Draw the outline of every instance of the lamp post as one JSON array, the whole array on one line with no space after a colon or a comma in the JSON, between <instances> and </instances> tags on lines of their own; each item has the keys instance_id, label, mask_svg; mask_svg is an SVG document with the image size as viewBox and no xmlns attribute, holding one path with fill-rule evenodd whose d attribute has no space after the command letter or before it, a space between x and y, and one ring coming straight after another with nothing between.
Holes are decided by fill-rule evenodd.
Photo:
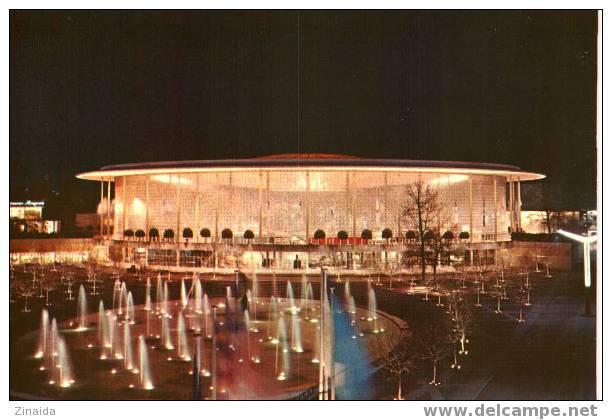
<instances>
[{"instance_id":1,"label":"lamp post","mask_svg":"<svg viewBox=\"0 0 612 420\"><path fill-rule=\"evenodd\" d=\"M212 307L212 350L211 373L211 386L212 390L211 397L212 400L216 400L217 392L217 378L216 355L217 351L216 346L216 329L217 311L218 307L216 305Z\"/></svg>"},{"instance_id":2,"label":"lamp post","mask_svg":"<svg viewBox=\"0 0 612 420\"><path fill-rule=\"evenodd\" d=\"M193 366L193 400L201 400L201 377L200 379L201 371L201 337L199 332L194 333L195 342L195 346Z\"/></svg>"},{"instance_id":3,"label":"lamp post","mask_svg":"<svg viewBox=\"0 0 612 420\"><path fill-rule=\"evenodd\" d=\"M587 236L582 236L559 229L557 232L562 235L575 241L582 243L583 247L584 273L585 299L585 312L587 316L592 316L590 297L591 280L590 255L590 248L591 244L597 241L597 235Z\"/></svg>"},{"instance_id":4,"label":"lamp post","mask_svg":"<svg viewBox=\"0 0 612 420\"><path fill-rule=\"evenodd\" d=\"M324 343L325 329L325 297L327 286L327 274L325 268L321 267L320 301L319 333L319 399L323 400L327 399L326 392L326 383L327 379L325 361Z\"/></svg>"}]
</instances>

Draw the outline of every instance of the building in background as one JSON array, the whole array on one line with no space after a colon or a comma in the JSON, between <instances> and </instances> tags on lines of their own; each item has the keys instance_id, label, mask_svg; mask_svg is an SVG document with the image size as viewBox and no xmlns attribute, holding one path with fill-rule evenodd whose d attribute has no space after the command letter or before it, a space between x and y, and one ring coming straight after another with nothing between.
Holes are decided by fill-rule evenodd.
<instances>
[{"instance_id":1,"label":"building in background","mask_svg":"<svg viewBox=\"0 0 612 420\"><path fill-rule=\"evenodd\" d=\"M544 178L541 174L526 172L515 166L479 163L374 159L365 159L342 155L276 155L251 159L206 161L163 162L107 166L98 171L79 174L78 178L100 182L100 197L98 234L108 246L110 258L115 263L184 268L265 270L272 269L312 268L340 260L349 269L364 269L393 261L397 266L410 264L410 249L415 234L412 222L404 215L406 187L418 183L437 192L441 206L440 233L451 246L464 252L462 258L472 263L477 259L494 260L496 250L508 245L513 231L521 231L520 182Z\"/></svg>"},{"instance_id":2,"label":"building in background","mask_svg":"<svg viewBox=\"0 0 612 420\"><path fill-rule=\"evenodd\" d=\"M11 234L55 234L59 232L60 224L58 220L44 220L43 213L45 201L28 201L12 201L9 203L10 207L9 211Z\"/></svg>"},{"instance_id":3,"label":"building in background","mask_svg":"<svg viewBox=\"0 0 612 420\"><path fill-rule=\"evenodd\" d=\"M522 231L526 233L537 234L551 234L560 229L571 231L577 233L589 234L597 231L597 210L568 210L564 211L524 210L521 213L521 219Z\"/></svg>"}]
</instances>

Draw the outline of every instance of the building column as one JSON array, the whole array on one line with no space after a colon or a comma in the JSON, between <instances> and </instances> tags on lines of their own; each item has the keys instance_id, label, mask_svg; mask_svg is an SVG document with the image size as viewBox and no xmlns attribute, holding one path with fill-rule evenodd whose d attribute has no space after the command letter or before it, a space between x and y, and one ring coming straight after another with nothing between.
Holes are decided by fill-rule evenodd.
<instances>
[{"instance_id":1,"label":"building column","mask_svg":"<svg viewBox=\"0 0 612 420\"><path fill-rule=\"evenodd\" d=\"M122 228L125 232L126 226L126 215L127 211L126 194L126 186L127 186L126 182L126 178L124 175L122 178L122 208Z\"/></svg>"},{"instance_id":2,"label":"building column","mask_svg":"<svg viewBox=\"0 0 612 420\"><path fill-rule=\"evenodd\" d=\"M306 243L309 244L310 226L310 220L311 216L310 211L310 192L311 188L310 181L310 171L306 170L306 198L305 202L306 206Z\"/></svg>"},{"instance_id":3,"label":"building column","mask_svg":"<svg viewBox=\"0 0 612 420\"><path fill-rule=\"evenodd\" d=\"M351 213L350 196L350 185L349 174L348 170L345 174L345 213L347 216ZM349 226L346 226L346 229L347 233L350 231Z\"/></svg>"},{"instance_id":4,"label":"building column","mask_svg":"<svg viewBox=\"0 0 612 420\"><path fill-rule=\"evenodd\" d=\"M498 219L497 215L498 211L497 190L497 176L493 176L493 184L494 206L494 237L495 241L497 241L498 229L497 223Z\"/></svg>"},{"instance_id":5,"label":"building column","mask_svg":"<svg viewBox=\"0 0 612 420\"><path fill-rule=\"evenodd\" d=\"M519 176L517 179L517 221L518 231L522 231L521 210L522 206L521 197L521 181Z\"/></svg>"},{"instance_id":6,"label":"building column","mask_svg":"<svg viewBox=\"0 0 612 420\"><path fill-rule=\"evenodd\" d=\"M104 201L104 178L101 178L100 189L100 202L99 217L99 221L100 237L103 238L104 232L104 226L103 228L104 222L104 205L103 207Z\"/></svg>"},{"instance_id":7,"label":"building column","mask_svg":"<svg viewBox=\"0 0 612 420\"><path fill-rule=\"evenodd\" d=\"M149 230L149 182L150 176L146 177L145 185L146 189L145 216L145 237L150 241Z\"/></svg>"},{"instance_id":8,"label":"building column","mask_svg":"<svg viewBox=\"0 0 612 420\"><path fill-rule=\"evenodd\" d=\"M387 172L383 172L384 190L384 203L383 224L384 224L383 228L387 228L387 208L388 210L387 203L387 196L388 194L387 189L388 183Z\"/></svg>"},{"instance_id":9,"label":"building column","mask_svg":"<svg viewBox=\"0 0 612 420\"><path fill-rule=\"evenodd\" d=\"M473 191L472 174L468 175L469 181L469 216L470 242L473 242Z\"/></svg>"},{"instance_id":10,"label":"building column","mask_svg":"<svg viewBox=\"0 0 612 420\"><path fill-rule=\"evenodd\" d=\"M266 204L270 204L270 173L268 170L266 173ZM264 236L266 236L270 239L270 229L269 222L270 224L269 215L268 213L266 219L264 226Z\"/></svg>"},{"instance_id":11,"label":"building column","mask_svg":"<svg viewBox=\"0 0 612 420\"><path fill-rule=\"evenodd\" d=\"M511 232L515 232L515 221L514 200L514 182L512 177L509 177L508 181L509 189L509 197L510 203L509 207L511 228Z\"/></svg>"},{"instance_id":12,"label":"building column","mask_svg":"<svg viewBox=\"0 0 612 420\"><path fill-rule=\"evenodd\" d=\"M221 186L219 182L219 175L217 172L216 177L216 183L217 189L216 194L217 196L215 202L215 217L214 238L214 242L217 243L219 242L219 216L221 201L221 196L222 192L221 190ZM216 261L217 257L215 255L215 268L217 268Z\"/></svg>"},{"instance_id":13,"label":"building column","mask_svg":"<svg viewBox=\"0 0 612 420\"><path fill-rule=\"evenodd\" d=\"M356 205L355 200L356 202L355 196L355 192L353 188L351 191L351 200L353 228L353 237L357 237L357 220ZM353 176L353 185L354 183L354 174Z\"/></svg>"},{"instance_id":14,"label":"building column","mask_svg":"<svg viewBox=\"0 0 612 420\"><path fill-rule=\"evenodd\" d=\"M110 220L111 222L110 215L111 195L111 182L109 177L107 188L107 233L108 239L111 239Z\"/></svg>"},{"instance_id":15,"label":"building column","mask_svg":"<svg viewBox=\"0 0 612 420\"><path fill-rule=\"evenodd\" d=\"M261 245L263 238L263 209L262 186L262 179L263 175L261 170L258 175L258 234L259 242Z\"/></svg>"},{"instance_id":16,"label":"building column","mask_svg":"<svg viewBox=\"0 0 612 420\"><path fill-rule=\"evenodd\" d=\"M177 225L176 239L177 243L180 243L181 237L181 216L182 210L180 182L181 182L181 174L177 175L178 179L176 189L176 207L177 217L176 221Z\"/></svg>"},{"instance_id":17,"label":"building column","mask_svg":"<svg viewBox=\"0 0 612 420\"><path fill-rule=\"evenodd\" d=\"M196 238L196 242L199 241L200 222L199 211L199 203L200 187L200 183L201 173L196 173L196 192L195 196L194 221L194 227L192 228L194 231L194 237Z\"/></svg>"}]
</instances>

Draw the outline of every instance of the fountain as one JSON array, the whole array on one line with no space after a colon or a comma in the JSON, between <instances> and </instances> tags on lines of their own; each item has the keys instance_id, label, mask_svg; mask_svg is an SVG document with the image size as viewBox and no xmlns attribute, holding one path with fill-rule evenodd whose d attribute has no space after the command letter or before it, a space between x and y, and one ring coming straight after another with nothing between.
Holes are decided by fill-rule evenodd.
<instances>
[{"instance_id":1,"label":"fountain","mask_svg":"<svg viewBox=\"0 0 612 420\"><path fill-rule=\"evenodd\" d=\"M153 389L149 365L148 356L144 335L139 335L139 365L140 381L142 386L144 390L149 390Z\"/></svg>"},{"instance_id":2,"label":"fountain","mask_svg":"<svg viewBox=\"0 0 612 420\"><path fill-rule=\"evenodd\" d=\"M183 315L180 311L178 315L177 326L177 343L178 357L186 361L190 361L191 360L189 348L188 346L184 319Z\"/></svg>"},{"instance_id":3,"label":"fountain","mask_svg":"<svg viewBox=\"0 0 612 420\"><path fill-rule=\"evenodd\" d=\"M180 297L181 301L181 305L183 309L187 307L188 303L187 296L187 292L186 292L184 279L181 279Z\"/></svg>"},{"instance_id":4,"label":"fountain","mask_svg":"<svg viewBox=\"0 0 612 420\"><path fill-rule=\"evenodd\" d=\"M123 359L122 350L120 346L119 333L119 327L120 323L117 315L111 313L107 318L109 322L109 331L111 339L110 342L111 355L119 360Z\"/></svg>"},{"instance_id":5,"label":"fountain","mask_svg":"<svg viewBox=\"0 0 612 420\"><path fill-rule=\"evenodd\" d=\"M58 332L57 322L54 317L51 322L50 335L48 339L50 347L48 354L48 359L50 370L56 366L55 360L58 354L57 350Z\"/></svg>"},{"instance_id":6,"label":"fountain","mask_svg":"<svg viewBox=\"0 0 612 420\"><path fill-rule=\"evenodd\" d=\"M112 307L113 311L117 309L116 305L119 300L120 297L121 285L119 278L116 278L114 283L113 290L113 300Z\"/></svg>"},{"instance_id":7,"label":"fountain","mask_svg":"<svg viewBox=\"0 0 612 420\"><path fill-rule=\"evenodd\" d=\"M161 313L165 316L170 316L168 309L169 294L168 287L168 282L164 282L163 289L163 296L161 304Z\"/></svg>"},{"instance_id":8,"label":"fountain","mask_svg":"<svg viewBox=\"0 0 612 420\"><path fill-rule=\"evenodd\" d=\"M41 313L41 320L39 334L39 341L37 351L34 357L38 359L42 358L46 354L47 350L47 343L49 331L49 317L47 309L43 309Z\"/></svg>"},{"instance_id":9,"label":"fountain","mask_svg":"<svg viewBox=\"0 0 612 420\"><path fill-rule=\"evenodd\" d=\"M308 288L309 284L307 278L305 274L304 273L301 277L301 283L300 292L301 304L303 310L303 306L308 302L306 302L308 298Z\"/></svg>"},{"instance_id":10,"label":"fountain","mask_svg":"<svg viewBox=\"0 0 612 420\"><path fill-rule=\"evenodd\" d=\"M250 333L251 331L251 323L249 313L249 311L245 309L243 314L244 320L244 324L246 335L246 341L247 355L248 359L253 361L257 360L257 363L259 363L259 357L256 358L251 355Z\"/></svg>"},{"instance_id":11,"label":"fountain","mask_svg":"<svg viewBox=\"0 0 612 420\"><path fill-rule=\"evenodd\" d=\"M352 328L352 334L351 338L356 339L359 334L358 326L356 322L356 307L354 298L351 296L349 303L348 310L350 325Z\"/></svg>"},{"instance_id":12,"label":"fountain","mask_svg":"<svg viewBox=\"0 0 612 420\"><path fill-rule=\"evenodd\" d=\"M230 299L229 314L224 311L225 296L211 298L206 294L196 299L197 279L190 285L190 276L184 278L185 296L181 296L181 279L171 286L162 274L160 299L157 303L153 281L145 275L140 279L141 294L131 286L123 288L121 282L115 295L115 310L110 307L113 290L108 290L108 301L98 300L98 308L85 316L86 331L78 333L72 331L82 322L81 311L75 315L74 305L66 306L72 318L61 322L53 321L50 310L42 312L39 319L40 331L26 334L16 342L12 357L26 363L15 363L16 375L34 380L15 381L15 391L36 395L37 388L44 392L39 396L57 399L77 399L84 395L100 398L123 399L129 391L132 399L169 398L210 397L210 378L214 377L213 357L220 371L216 389L218 397L242 399L267 397L278 398L300 391L317 382L318 363L321 358L325 369L331 369L328 336L333 330L329 309L323 311L325 323L318 317L319 303L313 297L313 288L319 284L310 284L304 275L293 287L293 280L286 282L287 290L278 289L286 298L256 296L254 288L242 289L246 294L238 306L233 284L226 296ZM355 298L349 294L348 305L340 295L341 304L334 303L336 310L343 310L351 321L370 317L374 307L355 307ZM375 349L375 334L367 334L353 344ZM363 322L346 328L348 341L352 331L365 325L370 333L374 322ZM377 313L377 326L381 332L389 323L383 313ZM200 394L190 392L195 380L187 375L198 376ZM213 305L219 307L215 332L213 326ZM75 384L64 390L60 385L69 386L76 372L78 376ZM195 307L199 299L203 313L197 315ZM164 314L155 311L156 303L164 307ZM153 381L156 393L147 395L144 389L153 389ZM267 363L271 368L259 368L258 363ZM323 333L321 341L317 336L320 326ZM171 289L172 301L164 289ZM201 338L197 330L196 321L201 328ZM217 330L216 347L212 339ZM255 304L260 318L254 316ZM258 384L267 383L265 391ZM72 358L69 364L66 349ZM75 289L75 304L79 290ZM227 375L228 370L239 373ZM52 380L55 386L47 385Z\"/></svg>"},{"instance_id":13,"label":"fountain","mask_svg":"<svg viewBox=\"0 0 612 420\"><path fill-rule=\"evenodd\" d=\"M300 325L300 320L298 317L297 312L292 312L291 317L292 317L291 332L291 344L292 342L291 348L293 352L300 353L304 352L302 345Z\"/></svg>"},{"instance_id":14,"label":"fountain","mask_svg":"<svg viewBox=\"0 0 612 420\"><path fill-rule=\"evenodd\" d=\"M60 387L65 388L70 386L75 382L72 375L70 361L65 342L62 337L58 337L57 342L57 358L58 358L56 367L57 371L57 378L56 382Z\"/></svg>"},{"instance_id":15,"label":"fountain","mask_svg":"<svg viewBox=\"0 0 612 420\"><path fill-rule=\"evenodd\" d=\"M171 338L170 334L169 323L168 317L164 316L162 318L162 328L161 341L165 349L171 350L174 349Z\"/></svg>"},{"instance_id":16,"label":"fountain","mask_svg":"<svg viewBox=\"0 0 612 420\"><path fill-rule=\"evenodd\" d=\"M122 282L119 297L119 304L117 313L121 316L124 312L124 307L127 307L127 286L125 282Z\"/></svg>"},{"instance_id":17,"label":"fountain","mask_svg":"<svg viewBox=\"0 0 612 420\"><path fill-rule=\"evenodd\" d=\"M123 322L124 330L123 345L124 363L124 367L129 370L134 370L133 361L132 350L130 328L130 322Z\"/></svg>"},{"instance_id":18,"label":"fountain","mask_svg":"<svg viewBox=\"0 0 612 420\"><path fill-rule=\"evenodd\" d=\"M158 313L161 309L161 306L160 306L163 299L163 293L162 284L161 273L159 273L158 276L156 286L156 310Z\"/></svg>"},{"instance_id":19,"label":"fountain","mask_svg":"<svg viewBox=\"0 0 612 420\"><path fill-rule=\"evenodd\" d=\"M297 312L298 309L295 304L293 289L290 281L287 281L287 289L286 293L287 301L287 305L286 309L290 312L292 313Z\"/></svg>"},{"instance_id":20,"label":"fountain","mask_svg":"<svg viewBox=\"0 0 612 420\"><path fill-rule=\"evenodd\" d=\"M287 340L286 325L285 326L284 316L281 314L278 324L277 330L275 354L275 371L277 374L277 380L283 381L287 379L289 375L289 352ZM282 368L279 372L279 360L278 362L279 354L279 347L282 354Z\"/></svg>"},{"instance_id":21,"label":"fountain","mask_svg":"<svg viewBox=\"0 0 612 420\"><path fill-rule=\"evenodd\" d=\"M350 296L348 306L348 311L351 324L355 324L356 304L353 296Z\"/></svg>"},{"instance_id":22,"label":"fountain","mask_svg":"<svg viewBox=\"0 0 612 420\"><path fill-rule=\"evenodd\" d=\"M99 345L101 349L101 353L100 358L105 359L106 358L105 349L110 346L109 326L106 313L102 299L99 303L98 318L98 337Z\"/></svg>"},{"instance_id":23,"label":"fountain","mask_svg":"<svg viewBox=\"0 0 612 420\"><path fill-rule=\"evenodd\" d=\"M310 310L311 302L315 301L314 300L314 296L312 284L309 283L308 286L308 298L306 306L306 311ZM309 318L307 317L306 317L307 319Z\"/></svg>"},{"instance_id":24,"label":"fountain","mask_svg":"<svg viewBox=\"0 0 612 420\"><path fill-rule=\"evenodd\" d=\"M81 284L79 288L78 302L77 307L77 318L79 322L78 326L77 331L84 331L86 328L87 303L85 290L83 285Z\"/></svg>"},{"instance_id":25,"label":"fountain","mask_svg":"<svg viewBox=\"0 0 612 420\"><path fill-rule=\"evenodd\" d=\"M345 281L344 286L345 304L348 305L350 301L351 297L350 286L349 280Z\"/></svg>"},{"instance_id":26,"label":"fountain","mask_svg":"<svg viewBox=\"0 0 612 420\"><path fill-rule=\"evenodd\" d=\"M276 340L272 338L271 331L271 327L272 323L277 321L278 317L278 312L277 301L276 299L273 295L270 300L270 308L268 312L267 335L269 340L273 341Z\"/></svg>"},{"instance_id":27,"label":"fountain","mask_svg":"<svg viewBox=\"0 0 612 420\"><path fill-rule=\"evenodd\" d=\"M135 312L132 293L128 292L126 308L126 315L125 320L131 324L135 324Z\"/></svg>"},{"instance_id":28,"label":"fountain","mask_svg":"<svg viewBox=\"0 0 612 420\"><path fill-rule=\"evenodd\" d=\"M194 303L195 312L199 314L202 313L202 288L200 280L196 277L194 279Z\"/></svg>"},{"instance_id":29,"label":"fountain","mask_svg":"<svg viewBox=\"0 0 612 420\"><path fill-rule=\"evenodd\" d=\"M151 294L150 296L151 288L150 279L151 278L147 277L146 289L145 298L145 303L144 310L147 311L151 311ZM148 320L148 315L147 318Z\"/></svg>"},{"instance_id":30,"label":"fountain","mask_svg":"<svg viewBox=\"0 0 612 420\"><path fill-rule=\"evenodd\" d=\"M377 318L377 305L375 292L373 288L370 288L368 295L368 318L367 318L369 322L374 322L374 326L373 333L379 333L378 327Z\"/></svg>"},{"instance_id":31,"label":"fountain","mask_svg":"<svg viewBox=\"0 0 612 420\"><path fill-rule=\"evenodd\" d=\"M209 299L207 294L204 294L203 303L204 320L205 332L207 338L210 338L211 336L212 327L211 322L211 317L212 309L210 304Z\"/></svg>"}]
</instances>

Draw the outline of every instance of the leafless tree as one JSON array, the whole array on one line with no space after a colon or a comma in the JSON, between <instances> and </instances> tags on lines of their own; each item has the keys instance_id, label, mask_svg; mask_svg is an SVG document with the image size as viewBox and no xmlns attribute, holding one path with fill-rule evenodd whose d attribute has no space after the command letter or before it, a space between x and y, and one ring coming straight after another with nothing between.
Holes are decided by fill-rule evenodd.
<instances>
[{"instance_id":1,"label":"leafless tree","mask_svg":"<svg viewBox=\"0 0 612 420\"><path fill-rule=\"evenodd\" d=\"M393 379L397 381L397 400L402 400L402 378L411 373L415 366L419 354L412 337L407 331L393 329L377 336L378 348L383 355L380 361L382 369Z\"/></svg>"},{"instance_id":2,"label":"leafless tree","mask_svg":"<svg viewBox=\"0 0 612 420\"><path fill-rule=\"evenodd\" d=\"M437 387L440 383L438 379L438 370L439 364L448 356L448 339L451 325L447 316L438 319L420 326L416 330L416 336L419 348L419 352L422 358L429 361L432 365L432 379L429 383Z\"/></svg>"},{"instance_id":3,"label":"leafless tree","mask_svg":"<svg viewBox=\"0 0 612 420\"><path fill-rule=\"evenodd\" d=\"M427 235L431 232L440 232L440 219L442 206L438 191L434 186L420 179L407 185L405 191L405 198L402 210L403 219L409 229L413 229L416 234L413 244L418 250L420 260L422 281L425 282L426 278L426 269L427 263L426 256L428 248L428 244Z\"/></svg>"},{"instance_id":4,"label":"leafless tree","mask_svg":"<svg viewBox=\"0 0 612 420\"><path fill-rule=\"evenodd\" d=\"M467 355L469 351L465 348L468 342L468 337L475 327L476 321L474 314L473 306L468 302L467 297L460 293L459 292L453 306L453 321L458 334L458 339L460 346L459 354Z\"/></svg>"}]
</instances>

